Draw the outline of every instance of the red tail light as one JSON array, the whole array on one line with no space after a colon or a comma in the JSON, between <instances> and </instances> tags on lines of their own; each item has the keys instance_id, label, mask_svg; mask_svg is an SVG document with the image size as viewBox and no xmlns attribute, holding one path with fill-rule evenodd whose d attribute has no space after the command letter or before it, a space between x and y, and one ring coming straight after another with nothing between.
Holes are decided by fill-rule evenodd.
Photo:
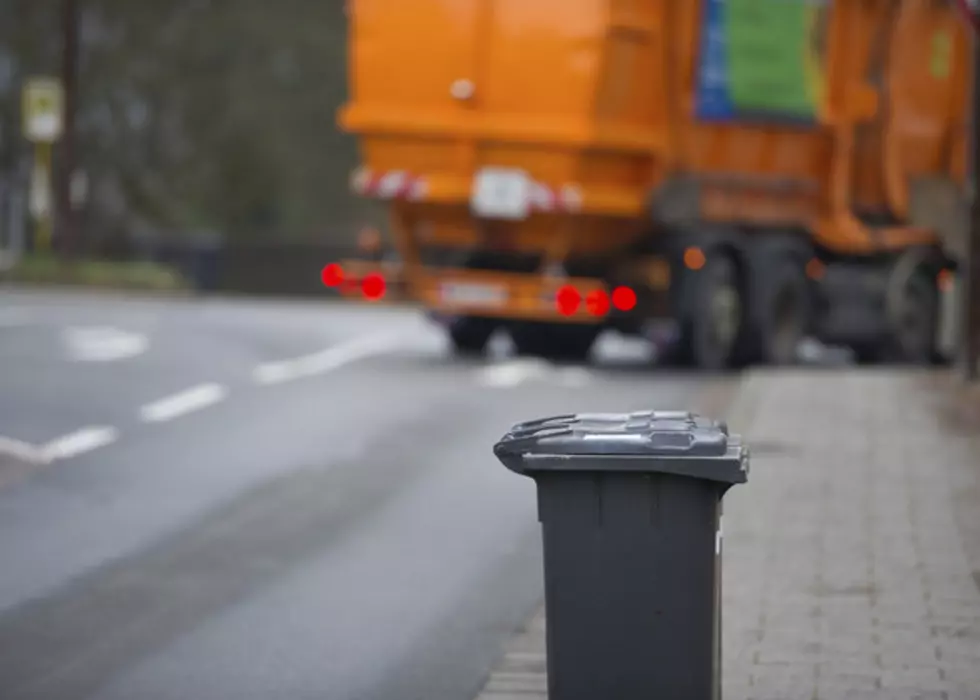
<instances>
[{"instance_id":1,"label":"red tail light","mask_svg":"<svg viewBox=\"0 0 980 700\"><path fill-rule=\"evenodd\" d=\"M379 274L374 273L364 277L361 282L361 290L364 297L370 300L376 300L380 299L384 296L386 289L386 284L384 278Z\"/></svg>"},{"instance_id":2,"label":"red tail light","mask_svg":"<svg viewBox=\"0 0 980 700\"><path fill-rule=\"evenodd\" d=\"M323 268L321 272L321 279L323 284L328 287L339 287L344 281L344 275L342 267L336 263L330 263Z\"/></svg>"},{"instance_id":3,"label":"red tail light","mask_svg":"<svg viewBox=\"0 0 980 700\"><path fill-rule=\"evenodd\" d=\"M604 316L609 313L611 305L615 305L617 309L624 310L632 309L636 303L636 296L629 288L621 287L614 291L612 301L609 294L604 289L593 289L584 299L585 307L589 314L598 317ZM556 297L556 304L559 312L566 316L571 316L578 312L583 302L580 292L571 285L565 285L558 290Z\"/></svg>"},{"instance_id":4,"label":"red tail light","mask_svg":"<svg viewBox=\"0 0 980 700\"><path fill-rule=\"evenodd\" d=\"M559 290L556 296L556 302L559 312L564 315L569 316L573 315L578 309L581 303L581 296L577 290L571 285L566 285Z\"/></svg>"},{"instance_id":5,"label":"red tail light","mask_svg":"<svg viewBox=\"0 0 980 700\"><path fill-rule=\"evenodd\" d=\"M589 293L586 299L586 305L589 312L595 316L602 316L608 313L610 308L610 300L608 295L604 290L598 289Z\"/></svg>"},{"instance_id":6,"label":"red tail light","mask_svg":"<svg viewBox=\"0 0 980 700\"><path fill-rule=\"evenodd\" d=\"M621 286L616 288L612 294L612 303L614 307L620 311L630 311L636 306L637 300L635 292L630 288Z\"/></svg>"}]
</instances>

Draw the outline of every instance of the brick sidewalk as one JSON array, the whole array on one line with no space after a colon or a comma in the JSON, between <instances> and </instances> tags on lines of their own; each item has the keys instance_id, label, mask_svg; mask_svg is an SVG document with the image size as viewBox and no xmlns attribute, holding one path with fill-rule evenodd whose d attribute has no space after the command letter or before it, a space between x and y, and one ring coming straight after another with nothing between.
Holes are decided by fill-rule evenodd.
<instances>
[{"instance_id":1,"label":"brick sidewalk","mask_svg":"<svg viewBox=\"0 0 980 700\"><path fill-rule=\"evenodd\" d=\"M745 380L730 414L731 429L744 434L753 452L749 484L735 488L726 496L724 523L724 700L980 700L980 429L956 431L941 419L933 376L896 371L797 370L751 374ZM525 631L512 640L478 700L536 700L546 698L543 612L538 613Z\"/></svg>"}]
</instances>

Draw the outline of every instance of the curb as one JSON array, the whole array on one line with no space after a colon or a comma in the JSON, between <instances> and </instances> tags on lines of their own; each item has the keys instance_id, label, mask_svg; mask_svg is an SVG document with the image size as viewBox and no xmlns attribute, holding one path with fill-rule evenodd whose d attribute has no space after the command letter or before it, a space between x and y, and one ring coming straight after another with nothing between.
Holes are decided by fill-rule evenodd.
<instances>
[{"instance_id":1,"label":"curb","mask_svg":"<svg viewBox=\"0 0 980 700\"><path fill-rule=\"evenodd\" d=\"M255 300L265 302L305 302L313 304L337 304L346 306L422 308L417 302L399 299L385 299L375 302L364 302L357 299L346 299L338 295L332 294L320 296L310 295L286 295L228 291L206 292L183 288L169 290L140 288L62 284L37 284L0 281L0 292L9 292L27 295L64 294L97 296L157 298L166 299L209 300L217 299L240 300Z\"/></svg>"},{"instance_id":2,"label":"curb","mask_svg":"<svg viewBox=\"0 0 980 700\"><path fill-rule=\"evenodd\" d=\"M14 282L0 281L0 291L7 291L22 294L43 294L56 293L77 295L82 294L97 296L117 296L122 295L133 296L167 298L191 298L198 295L192 290L182 288L172 289L159 289L119 286L103 286L63 283L58 284Z\"/></svg>"}]
</instances>

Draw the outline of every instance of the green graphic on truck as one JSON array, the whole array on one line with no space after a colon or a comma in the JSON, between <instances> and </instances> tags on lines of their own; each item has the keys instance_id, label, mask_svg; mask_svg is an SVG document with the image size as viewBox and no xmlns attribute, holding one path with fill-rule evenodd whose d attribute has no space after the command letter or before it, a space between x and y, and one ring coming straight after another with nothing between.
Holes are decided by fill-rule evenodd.
<instances>
[{"instance_id":1,"label":"green graphic on truck","mask_svg":"<svg viewBox=\"0 0 980 700\"><path fill-rule=\"evenodd\" d=\"M704 0L698 99L698 116L705 119L726 120L745 118L789 119L816 121L823 103L826 24L829 17L829 0Z\"/></svg>"}]
</instances>

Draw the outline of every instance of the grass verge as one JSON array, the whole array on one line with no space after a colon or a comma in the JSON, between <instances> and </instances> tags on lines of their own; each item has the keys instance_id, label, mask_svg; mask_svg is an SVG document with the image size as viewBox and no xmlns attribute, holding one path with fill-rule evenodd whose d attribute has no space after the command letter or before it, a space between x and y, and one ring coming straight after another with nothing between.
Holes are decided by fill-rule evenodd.
<instances>
[{"instance_id":1,"label":"grass verge","mask_svg":"<svg viewBox=\"0 0 980 700\"><path fill-rule=\"evenodd\" d=\"M0 280L24 285L61 285L97 288L163 291L187 290L188 284L179 273L171 268L151 262L114 262L98 260L79 259L69 262L51 256L27 255L9 267L0 271Z\"/></svg>"}]
</instances>

